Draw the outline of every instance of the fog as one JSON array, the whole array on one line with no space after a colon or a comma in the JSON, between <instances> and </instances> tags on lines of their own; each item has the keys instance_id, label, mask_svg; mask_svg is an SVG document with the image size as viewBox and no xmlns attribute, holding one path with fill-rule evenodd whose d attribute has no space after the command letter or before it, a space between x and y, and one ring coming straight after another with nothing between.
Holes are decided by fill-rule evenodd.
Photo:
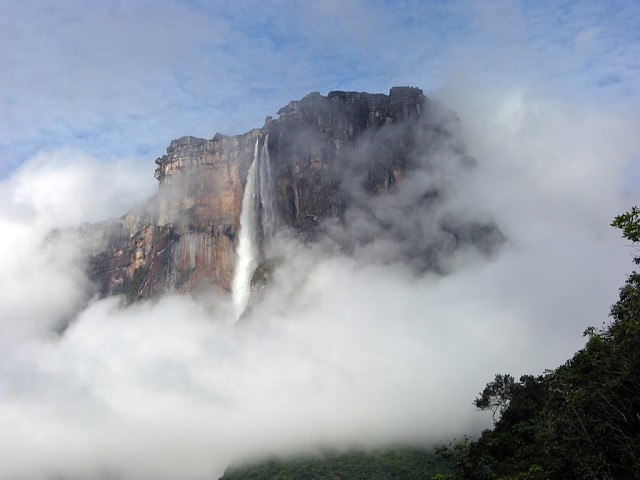
<instances>
[{"instance_id":1,"label":"fog","mask_svg":"<svg viewBox=\"0 0 640 480\"><path fill-rule=\"evenodd\" d=\"M0 297L0 478L20 479L214 479L231 463L274 454L284 455L324 448L377 447L396 443L430 445L467 434L477 435L491 418L473 409L472 399L496 373L539 373L562 363L583 344L582 330L606 322L609 307L632 266L627 244L608 226L613 216L631 207L637 192L632 166L639 146L637 118L620 113L591 110L525 91L475 93L458 85L435 93L461 116L463 139L478 165L463 178L446 176L450 193L440 208L464 217L494 220L508 240L490 257L466 249L452 259L446 274L417 273L410 263L374 261L386 243L375 243L350 255L319 245L304 245L281 234L275 249L286 253L286 263L275 272L274 283L246 320L237 324L230 298L173 295L123 308L118 299L96 300L81 267L89 238L69 228L118 216L154 193L153 163L95 158L79 152L60 150L38 154L1 183ZM417 175L398 199L402 208L424 186ZM380 218L392 221L396 210L380 211Z\"/></svg>"}]
</instances>

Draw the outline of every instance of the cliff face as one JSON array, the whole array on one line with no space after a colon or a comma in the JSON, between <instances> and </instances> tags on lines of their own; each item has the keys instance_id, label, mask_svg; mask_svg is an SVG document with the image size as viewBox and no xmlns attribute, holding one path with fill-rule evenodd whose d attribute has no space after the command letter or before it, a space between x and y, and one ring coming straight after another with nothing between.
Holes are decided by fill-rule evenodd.
<instances>
[{"instance_id":1,"label":"cliff face","mask_svg":"<svg viewBox=\"0 0 640 480\"><path fill-rule=\"evenodd\" d=\"M246 172L251 161L255 142L261 133L258 129L243 135L231 137L216 135L211 141L188 136L172 141L165 156L157 159L155 176L159 181L158 194L144 205L127 214L119 222L108 222L102 225L105 241L91 260L91 275L103 295L124 293L131 300L171 291L188 291L198 288L219 288L228 292L232 279L237 235Z\"/></svg>"},{"instance_id":2,"label":"cliff face","mask_svg":"<svg viewBox=\"0 0 640 480\"><path fill-rule=\"evenodd\" d=\"M235 261L243 193L257 140L263 145L268 135L268 150L275 178L276 216L282 229L288 227L308 241L324 230L327 218L345 227L335 238L344 243L367 241L349 234L349 212L370 208L369 197L382 197L394 191L396 184L420 167L422 171L438 164L443 149L452 154L461 165L471 164L457 136L457 118L430 101L416 88L394 87L389 95L331 91L326 97L313 93L282 108L277 119L267 118L263 128L233 137L217 134L210 140L188 137L172 141L164 156L156 160L155 176L159 181L158 193L153 199L116 221L101 224L104 241L91 258L91 275L103 295L125 293L131 300L168 291L188 291L200 288L230 291ZM457 244L467 242L491 245L502 236L493 225L468 223L449 228ZM436 200L443 193L432 185L420 194L419 209ZM428 252L420 251L418 255L432 256L438 242L430 242ZM435 261L424 262L424 268L437 267ZM389 222L381 217L377 222L385 225ZM410 257L414 247L406 247Z\"/></svg>"},{"instance_id":3,"label":"cliff face","mask_svg":"<svg viewBox=\"0 0 640 480\"><path fill-rule=\"evenodd\" d=\"M346 176L359 176L366 180L369 190L386 190L400 178L407 165L411 146L402 143L402 139L394 139L394 145L384 145L386 152L376 148L364 159L358 149L358 139L371 141L377 139L384 143L384 127L404 123L407 128L418 125L424 109L428 109L427 101L419 88L392 88L390 95L347 92L331 92L326 98L315 92L301 100L292 102L278 112L280 116L276 121L268 122L263 130L269 137L270 152L275 164L278 179L280 212L286 223L297 228L303 228L316 224L327 216L341 217L346 207L348 189L340 189Z\"/></svg>"}]
</instances>

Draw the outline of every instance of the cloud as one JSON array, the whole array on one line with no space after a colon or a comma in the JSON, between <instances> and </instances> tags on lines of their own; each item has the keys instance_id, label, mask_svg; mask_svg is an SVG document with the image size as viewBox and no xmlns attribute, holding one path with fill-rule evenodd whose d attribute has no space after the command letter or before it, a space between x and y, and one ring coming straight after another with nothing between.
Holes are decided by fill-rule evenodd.
<instances>
[{"instance_id":1,"label":"cloud","mask_svg":"<svg viewBox=\"0 0 640 480\"><path fill-rule=\"evenodd\" d=\"M608 313L613 285L620 284L621 272L630 270L628 249L609 224L614 216L626 210L637 201L638 188L629 184L640 145L633 134L638 125L634 115L615 114L586 105L578 105L537 95L525 89L503 92L498 90L488 91L484 97L465 93L464 87L443 90L442 97L460 114L467 145L479 161L478 175L468 194L474 203L488 209L516 249L510 277L503 286L510 301L523 301L524 313L540 325L540 331L555 332L557 337L550 336L549 343L559 345L572 336L570 330L577 331L588 325L600 324ZM555 363L562 360L554 354Z\"/></svg>"},{"instance_id":2,"label":"cloud","mask_svg":"<svg viewBox=\"0 0 640 480\"><path fill-rule=\"evenodd\" d=\"M82 312L61 338L39 343L21 343L3 352L2 373L4 378L2 432L11 432L11 440L2 450L4 473L13 478L46 478L55 476L95 478L107 471L122 478L209 478L233 460L259 454L290 452L319 445L347 446L376 446L387 442L435 440L466 429L478 422L456 412L469 407L469 394L474 391L466 376L482 374L484 362L493 363L507 345L508 332L519 327L503 317L503 336L498 336L468 315L473 310L490 308L482 303L450 304L439 302L439 311L427 307L445 292L431 279L417 285L400 272L377 269L357 269L345 258L323 260L309 274L306 285L283 315L260 315L249 325L233 329L224 309L211 311L187 297L171 297L121 310L113 300L97 302ZM482 338L489 353L480 361L467 357L471 344ZM446 338L470 335L467 340L448 345ZM457 357L453 370L446 364Z\"/></svg>"},{"instance_id":3,"label":"cloud","mask_svg":"<svg viewBox=\"0 0 640 480\"><path fill-rule=\"evenodd\" d=\"M258 58L253 52L261 47L258 41L245 52L245 40L218 14L202 15L180 2L140 2L135 5L106 4L85 5L81 2L65 1L49 7L36 2L3 3L2 58L4 67L2 103L7 122L3 125L3 162L10 162L10 154L33 155L33 149L72 145L98 155L128 155L161 150L169 139L189 133L212 137L214 129L250 129L264 114L250 116L242 106L235 115L229 107L247 90L237 91L238 78L251 77L250 85L255 86L260 73L238 59L244 57L251 65Z\"/></svg>"},{"instance_id":4,"label":"cloud","mask_svg":"<svg viewBox=\"0 0 640 480\"><path fill-rule=\"evenodd\" d=\"M461 84L440 93L460 114L467 148L478 160L478 167L452 200L458 211L494 217L511 242L494 260L460 256L454 274L417 276L401 264L372 264L316 246L281 240L288 262L275 273L274 284L252 315L237 326L229 298L172 296L122 309L116 298L91 302L79 261L83 243L73 239L50 243L49 228L99 220L122 212L128 201L149 196L130 163L100 161L77 152L61 151L40 154L4 183L2 261L10 273L3 276L3 327L0 354L0 475L15 479L86 478L151 479L212 478L235 460L330 447L378 446L394 442L435 442L478 431L489 419L473 410L471 401L496 372L537 373L560 364L582 344L581 330L602 323L631 263L625 245L607 225L613 215L629 207L625 176L637 148L635 119L538 97L526 90L473 94ZM73 320L62 334L52 332L61 319Z\"/></svg>"},{"instance_id":5,"label":"cloud","mask_svg":"<svg viewBox=\"0 0 640 480\"><path fill-rule=\"evenodd\" d=\"M0 321L0 476L22 480L215 478L230 461L329 445L343 447L401 441L432 442L479 430L489 419L474 411L470 401L497 372L537 373L560 364L582 345L581 330L603 322L631 263L627 246L608 225L612 217L637 203L638 62L637 2L609 6L595 1L553 6L503 2L489 11L478 2L426 3L347 2L344 7L357 22L344 21L342 8L307 10L289 2L265 3L140 3L132 6L59 2L53 7L25 1L2 3L0 38L3 181L0 185ZM63 229L119 215L154 191L151 162L172 138L185 134L237 133L260 125L263 117L312 90L385 90L393 84L413 84L433 92L460 115L467 151L479 165L453 198L457 214L493 218L511 241L495 259L458 256L453 275L418 277L400 264L371 264L333 252L286 242L289 263L276 272L275 284L252 318L236 328L228 299L173 296L120 309L117 300L92 300L81 263L86 240Z\"/></svg>"},{"instance_id":6,"label":"cloud","mask_svg":"<svg viewBox=\"0 0 640 480\"><path fill-rule=\"evenodd\" d=\"M466 183L472 181L475 162L467 153L461 139L459 121L455 114L436 102L430 101L424 108L425 112L422 121L389 125L364 134L356 140L353 151L344 162L349 165L341 180L341 198L346 198L346 210L343 221L326 222L323 233L344 251L348 251L365 262L385 264L399 262L408 263L415 272L436 271L443 273L455 270L456 260L463 255L469 258L476 254L489 256L497 252L506 239L488 215L484 215L470 204L463 205ZM399 170L403 173L390 175L389 171ZM375 190L382 190L383 194L373 195Z\"/></svg>"},{"instance_id":7,"label":"cloud","mask_svg":"<svg viewBox=\"0 0 640 480\"><path fill-rule=\"evenodd\" d=\"M559 7L550 3L521 5L507 1L488 7L485 2L463 1L441 3L406 1L402 9L393 1L353 1L309 6L290 2L215 2L178 2L86 5L75 0L66 0L51 6L29 0L4 2L0 9L0 61L2 67L0 170L4 176L39 150L69 145L98 156L159 155L170 139L189 134L211 138L216 130L226 134L242 133L262 124L265 115L273 114L288 101L314 91L346 90L385 91L393 85L416 85L428 92L441 86L448 67L464 65L483 86L515 80L577 98L637 105L638 48L640 44L635 25L640 14L636 2L624 2L613 8L599 2L582 2ZM576 42L594 30L588 42Z\"/></svg>"},{"instance_id":8,"label":"cloud","mask_svg":"<svg viewBox=\"0 0 640 480\"><path fill-rule=\"evenodd\" d=\"M129 208L152 194L155 180L133 160L100 161L81 152L66 149L39 153L28 161L11 177L0 184L0 222L3 234L0 255L3 273L0 279L0 288L4 293L0 299L0 309L3 313L3 332L0 341L3 345L23 336L47 334L48 329L65 321L74 314L90 292L83 275L83 266L80 262L87 248L85 236L79 231L69 229L87 222L94 222L121 215Z\"/></svg>"}]
</instances>

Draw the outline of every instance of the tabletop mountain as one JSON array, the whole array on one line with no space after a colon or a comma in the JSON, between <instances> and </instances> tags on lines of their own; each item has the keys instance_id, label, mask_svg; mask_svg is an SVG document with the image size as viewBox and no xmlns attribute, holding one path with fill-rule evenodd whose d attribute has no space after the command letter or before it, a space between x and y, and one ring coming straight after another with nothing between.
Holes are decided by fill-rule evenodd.
<instances>
[{"instance_id":1,"label":"tabletop mountain","mask_svg":"<svg viewBox=\"0 0 640 480\"><path fill-rule=\"evenodd\" d=\"M306 242L328 237L346 251L386 238L389 251L380 253L385 261L407 260L417 271L444 271L443 260L460 249L473 248L488 255L504 238L493 222L442 211L453 181L476 164L467 156L460 135L457 115L424 96L419 88L393 87L388 95L335 91L324 96L314 92L281 108L277 118L267 117L264 126L234 137L217 134L210 139L186 137L171 141L166 154L156 160L155 176L159 182L157 195L117 220L105 222L96 227L102 240L91 256L90 275L101 295L124 294L131 300L174 291L183 292L201 289L231 292L240 254L242 212L251 206L253 238L255 255L264 257L268 240L284 229Z\"/></svg>"}]
</instances>

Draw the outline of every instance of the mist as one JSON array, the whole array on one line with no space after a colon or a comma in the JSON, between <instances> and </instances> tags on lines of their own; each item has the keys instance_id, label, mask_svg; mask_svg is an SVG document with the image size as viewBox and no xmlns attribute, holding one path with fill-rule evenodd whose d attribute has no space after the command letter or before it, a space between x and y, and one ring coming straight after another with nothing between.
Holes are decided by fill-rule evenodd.
<instances>
[{"instance_id":1,"label":"mist","mask_svg":"<svg viewBox=\"0 0 640 480\"><path fill-rule=\"evenodd\" d=\"M208 296L172 295L123 307L118 298L96 299L82 266L90 239L71 228L117 216L154 194L153 163L94 158L80 152L57 151L39 153L2 183L0 258L2 265L0 355L0 477L15 479L216 479L230 463L327 448L346 449L402 444L434 445L466 434L477 435L491 418L474 410L471 401L495 373L534 374L559 365L584 343L581 331L604 322L631 265L628 247L608 225L613 216L631 207L636 192L633 162L639 146L637 119L624 113L587 109L528 91L479 93L459 84L435 93L460 116L466 150L478 163L462 179L454 168L443 177L450 189L437 210L473 219L493 219L508 240L489 256L470 250L459 251L443 274L420 272L392 256L376 261L392 239L382 237L347 254L324 243L305 245L283 234L277 237L274 252L286 252L286 260L258 305L237 325L231 298L212 294ZM353 215L362 220L368 208L378 213L378 220L402 222L394 215L427 188L419 175L409 181L388 213L364 204Z\"/></svg>"}]
</instances>

